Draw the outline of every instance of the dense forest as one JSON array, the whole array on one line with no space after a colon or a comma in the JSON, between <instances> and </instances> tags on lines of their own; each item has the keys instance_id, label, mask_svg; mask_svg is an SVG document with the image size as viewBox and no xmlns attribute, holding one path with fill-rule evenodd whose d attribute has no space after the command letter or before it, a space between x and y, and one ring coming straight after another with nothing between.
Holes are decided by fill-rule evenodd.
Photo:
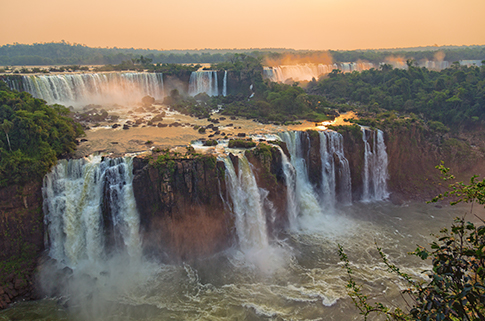
<instances>
[{"instance_id":1,"label":"dense forest","mask_svg":"<svg viewBox=\"0 0 485 321\"><path fill-rule=\"evenodd\" d=\"M229 61L236 54L242 53L256 57L266 57L277 58L289 53L296 53L300 55L320 53L315 51L310 52L279 48L259 49L212 49L190 50L160 50L125 48L93 48L78 44L71 44L63 41L58 43L38 43L30 45L18 44L0 46L0 65L4 66L19 65L93 65L116 64L142 56L146 57L156 64L177 63L219 63ZM461 60L485 60L485 46L463 46L461 47L427 47L420 50L413 49L377 50L328 51L334 62L355 62L361 60L377 63L385 61L390 57L399 57L399 59L432 60L438 59L436 56L439 52L439 59L444 59L451 62Z\"/></svg>"},{"instance_id":2,"label":"dense forest","mask_svg":"<svg viewBox=\"0 0 485 321\"><path fill-rule=\"evenodd\" d=\"M450 68L438 72L413 66L412 62L408 61L408 69L394 69L389 65L383 65L379 70L373 69L361 72L345 73L335 70L326 77L319 80L310 82L307 87L307 92L316 95L322 96L334 103L346 103L366 110L375 112L382 108L386 110L404 113L413 113L426 120L438 121L449 126L478 123L485 121L485 68L460 66L456 63Z\"/></svg>"},{"instance_id":3,"label":"dense forest","mask_svg":"<svg viewBox=\"0 0 485 321\"><path fill-rule=\"evenodd\" d=\"M53 165L57 162L57 158L74 150L76 146L75 139L83 134L82 128L69 117L70 110L60 105L47 106L45 101L33 98L29 93L12 91L0 80L0 187L16 184L22 184L44 176Z\"/></svg>"}]
</instances>

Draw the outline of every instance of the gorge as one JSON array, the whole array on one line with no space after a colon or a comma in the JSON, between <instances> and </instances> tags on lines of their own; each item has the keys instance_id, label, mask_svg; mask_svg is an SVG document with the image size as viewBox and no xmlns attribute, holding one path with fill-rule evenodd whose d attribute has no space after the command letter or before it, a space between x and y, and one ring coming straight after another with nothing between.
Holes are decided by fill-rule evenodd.
<instances>
[{"instance_id":1,"label":"gorge","mask_svg":"<svg viewBox=\"0 0 485 321\"><path fill-rule=\"evenodd\" d=\"M295 131L281 126L272 133L258 134L249 132L236 138L256 146L248 148L229 148L229 137L217 139L217 146L203 146L203 140L175 148L163 149L155 146L147 152L122 155L88 155L84 157L62 159L40 182L0 189L3 232L0 239L5 249L4 257L27 254L26 275L9 275L9 285L1 289L1 304L22 298L43 300L19 304L0 313L3 318L28 319L31 312L46 318L60 320L71 317L99 320L143 320L312 319L339 320L358 316L345 292L346 280L336 253L337 244L342 244L353 258L358 278L374 296L383 296L397 306L402 303L399 291L405 284L389 276L375 251L376 243L409 273L417 277L427 265L405 255L417 244L428 244L430 234L463 212L465 208L436 207L411 201L428 199L441 191L435 166L441 160L464 176L483 171L482 152L478 147L468 146L445 134L437 135L415 122L405 120L400 124L377 129L373 126L345 125L314 126ZM118 83L122 93L140 98L148 93L160 101L172 83L157 73L113 73L109 74L71 75L22 78L22 87L31 81L49 83L45 87L52 100L76 102L77 98L98 94L91 84L97 76L106 76L105 85ZM229 94L234 79L229 72L201 71L187 78L184 89L192 96L204 91L208 96ZM222 131L228 126L225 120L218 125ZM39 293L31 293L34 283ZM98 97L109 96L105 90Z\"/></svg>"}]
</instances>

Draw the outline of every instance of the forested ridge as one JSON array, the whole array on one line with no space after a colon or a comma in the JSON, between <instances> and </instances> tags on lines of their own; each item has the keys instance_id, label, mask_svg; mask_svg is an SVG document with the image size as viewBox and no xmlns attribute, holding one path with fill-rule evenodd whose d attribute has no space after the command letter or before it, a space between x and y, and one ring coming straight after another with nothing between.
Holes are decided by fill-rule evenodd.
<instances>
[{"instance_id":1,"label":"forested ridge","mask_svg":"<svg viewBox=\"0 0 485 321\"><path fill-rule=\"evenodd\" d=\"M15 184L23 184L43 177L51 167L57 162L57 158L64 154L72 152L76 147L75 139L83 133L81 126L68 117L70 110L60 105L47 106L45 101L33 98L29 93L10 90L3 81L0 81L0 187Z\"/></svg>"},{"instance_id":2,"label":"forested ridge","mask_svg":"<svg viewBox=\"0 0 485 321\"><path fill-rule=\"evenodd\" d=\"M136 58L142 55L150 59L155 63L218 63L228 61L236 54L244 53L256 57L268 57L272 59L276 59L284 55L295 53L299 55L314 55L325 51L309 51L280 48L225 49L177 50L165 50L122 48L94 48L79 44L73 44L63 41L58 43L10 44L0 46L0 65L6 66L13 65L87 65L118 64L124 61ZM332 50L328 51L334 62L351 62L366 61L380 64L390 58L394 59L437 60L437 54L442 59L452 62L460 60L485 60L485 46L450 46L448 47L426 47L419 50L414 48L372 50L362 50L342 51Z\"/></svg>"}]
</instances>

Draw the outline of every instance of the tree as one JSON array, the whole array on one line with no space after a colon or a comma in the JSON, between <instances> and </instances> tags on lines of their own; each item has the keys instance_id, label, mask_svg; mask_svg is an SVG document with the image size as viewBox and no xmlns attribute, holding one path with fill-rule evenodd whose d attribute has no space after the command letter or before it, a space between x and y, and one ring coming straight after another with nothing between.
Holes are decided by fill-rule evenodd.
<instances>
[{"instance_id":1,"label":"tree","mask_svg":"<svg viewBox=\"0 0 485 321\"><path fill-rule=\"evenodd\" d=\"M451 227L442 229L437 241L431 243L431 251L421 246L411 253L424 260L432 258L432 269L426 272L429 277L429 281L415 281L387 259L381 248L377 249L389 272L393 273L407 281L410 287L403 292L411 297L413 301L413 306L407 313L399 308L391 309L379 302L372 305L367 302L367 296L362 293L361 288L354 281L348 258L339 244L339 255L345 266L349 279L347 287L351 298L366 320L372 313L383 314L389 320L485 320L485 225L477 226L463 218L456 218ZM461 202L472 203L472 211L474 202L485 206L485 179L479 182L474 175L468 185L462 182L450 184L450 190L433 198L432 203L447 197L453 197L457 199L451 202L451 206ZM442 176L445 182L455 178L449 174L449 169L442 164L436 167L442 172Z\"/></svg>"}]
</instances>

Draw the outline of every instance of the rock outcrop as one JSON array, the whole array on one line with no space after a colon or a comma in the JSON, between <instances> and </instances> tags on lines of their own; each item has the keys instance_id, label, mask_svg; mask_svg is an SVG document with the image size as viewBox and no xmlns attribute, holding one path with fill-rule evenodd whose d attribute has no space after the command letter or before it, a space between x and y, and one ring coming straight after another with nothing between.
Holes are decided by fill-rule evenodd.
<instances>
[{"instance_id":1,"label":"rock outcrop","mask_svg":"<svg viewBox=\"0 0 485 321\"><path fill-rule=\"evenodd\" d=\"M166 258L170 261L184 261L213 254L224 249L233 244L231 229L233 225L224 204L225 187L224 164L212 156L202 156L191 159L169 159L165 162L151 162L147 159L135 158L134 163L134 175L133 186L139 214L145 250L147 254Z\"/></svg>"}]
</instances>

